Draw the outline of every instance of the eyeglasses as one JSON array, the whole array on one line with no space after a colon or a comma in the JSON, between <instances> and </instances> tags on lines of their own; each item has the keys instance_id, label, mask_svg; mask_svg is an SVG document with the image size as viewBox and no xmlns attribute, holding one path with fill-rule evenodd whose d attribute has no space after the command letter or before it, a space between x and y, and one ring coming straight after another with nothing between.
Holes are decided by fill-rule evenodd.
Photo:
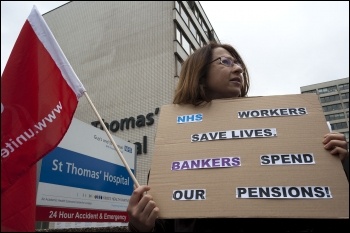
<instances>
[{"instance_id":1,"label":"eyeglasses","mask_svg":"<svg viewBox=\"0 0 350 233\"><path fill-rule=\"evenodd\" d=\"M220 63L225 66L229 67L233 67L235 64L241 67L243 66L236 60L231 59L233 58L227 57L221 56L223 57L219 57L208 63L209 64L210 64L218 60L220 60Z\"/></svg>"}]
</instances>

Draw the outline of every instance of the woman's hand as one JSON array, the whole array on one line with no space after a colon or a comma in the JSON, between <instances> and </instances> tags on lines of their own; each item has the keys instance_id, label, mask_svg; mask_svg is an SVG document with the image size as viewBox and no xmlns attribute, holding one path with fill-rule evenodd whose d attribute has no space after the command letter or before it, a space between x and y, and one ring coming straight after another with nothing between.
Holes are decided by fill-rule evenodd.
<instances>
[{"instance_id":1,"label":"woman's hand","mask_svg":"<svg viewBox=\"0 0 350 233\"><path fill-rule=\"evenodd\" d=\"M127 212L129 216L129 229L134 232L136 231L141 232L151 232L154 228L156 220L158 216L159 210L151 195L144 193L150 190L149 186L144 185L135 189L131 195L127 209Z\"/></svg>"},{"instance_id":2,"label":"woman's hand","mask_svg":"<svg viewBox=\"0 0 350 233\"><path fill-rule=\"evenodd\" d=\"M342 161L347 157L349 156L346 139L344 135L344 134L336 132L332 132L324 135L324 139L323 141L324 147L327 151L328 149L332 155L339 156L340 160Z\"/></svg>"}]
</instances>

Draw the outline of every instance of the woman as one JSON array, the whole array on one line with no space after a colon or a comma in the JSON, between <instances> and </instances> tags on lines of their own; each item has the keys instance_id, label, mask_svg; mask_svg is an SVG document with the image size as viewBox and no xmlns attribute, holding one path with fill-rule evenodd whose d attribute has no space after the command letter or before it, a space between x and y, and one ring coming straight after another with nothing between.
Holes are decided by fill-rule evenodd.
<instances>
[{"instance_id":1,"label":"woman","mask_svg":"<svg viewBox=\"0 0 350 233\"><path fill-rule=\"evenodd\" d=\"M195 51L183 64L173 102L173 104L192 104L196 106L208 103L214 99L242 97L246 97L249 89L249 76L246 66L238 53L232 46L213 43L209 44ZM236 231L241 232L245 230L249 231L254 230L259 226L269 225L268 230L272 230L274 228L278 231L284 231L297 230L295 223L287 219L283 220L278 220L278 224L270 222L265 219L188 219L163 220L157 219L159 210L155 201L153 201L152 196L144 193L150 190L150 187L144 185L135 189L130 199L127 209L129 217L129 230L135 232L149 232L153 231L158 232L191 232ZM323 140L324 148L330 150L330 154L338 156L342 161L348 156L347 145L344 135L339 133L327 133Z\"/></svg>"}]
</instances>

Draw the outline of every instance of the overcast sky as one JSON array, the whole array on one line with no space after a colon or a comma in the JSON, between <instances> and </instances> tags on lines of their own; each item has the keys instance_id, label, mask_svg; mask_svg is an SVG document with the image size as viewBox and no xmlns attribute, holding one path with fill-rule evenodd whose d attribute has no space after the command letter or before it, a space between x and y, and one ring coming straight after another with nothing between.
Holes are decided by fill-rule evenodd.
<instances>
[{"instance_id":1,"label":"overcast sky","mask_svg":"<svg viewBox=\"0 0 350 233\"><path fill-rule=\"evenodd\" d=\"M349 1L282 1L272 2L262 1L254 2L248 1L244 2L236 1L229 2L225 1L205 2L200 2L218 37L222 43L228 43L234 46L246 62L251 78L250 96L259 96L293 94L299 94L302 86L349 77ZM36 5L40 13L43 14L67 2L63 1L1 1L1 74L2 74L8 58L20 31L33 6Z\"/></svg>"}]
</instances>

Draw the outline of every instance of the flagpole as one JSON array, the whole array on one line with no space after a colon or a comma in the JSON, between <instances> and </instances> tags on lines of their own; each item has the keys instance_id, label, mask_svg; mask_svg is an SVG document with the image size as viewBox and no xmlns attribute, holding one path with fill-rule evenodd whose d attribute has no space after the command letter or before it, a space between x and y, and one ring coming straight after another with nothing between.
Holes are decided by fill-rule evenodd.
<instances>
[{"instance_id":1,"label":"flagpole","mask_svg":"<svg viewBox=\"0 0 350 233\"><path fill-rule=\"evenodd\" d=\"M123 156L113 139L111 134L109 132L96 109L93 104L86 91L85 90L84 94L88 100L95 113L99 120L104 130L108 136L114 147L127 170L134 182L134 186L136 186L136 188L140 186L137 180L131 170L129 166Z\"/></svg>"}]
</instances>

